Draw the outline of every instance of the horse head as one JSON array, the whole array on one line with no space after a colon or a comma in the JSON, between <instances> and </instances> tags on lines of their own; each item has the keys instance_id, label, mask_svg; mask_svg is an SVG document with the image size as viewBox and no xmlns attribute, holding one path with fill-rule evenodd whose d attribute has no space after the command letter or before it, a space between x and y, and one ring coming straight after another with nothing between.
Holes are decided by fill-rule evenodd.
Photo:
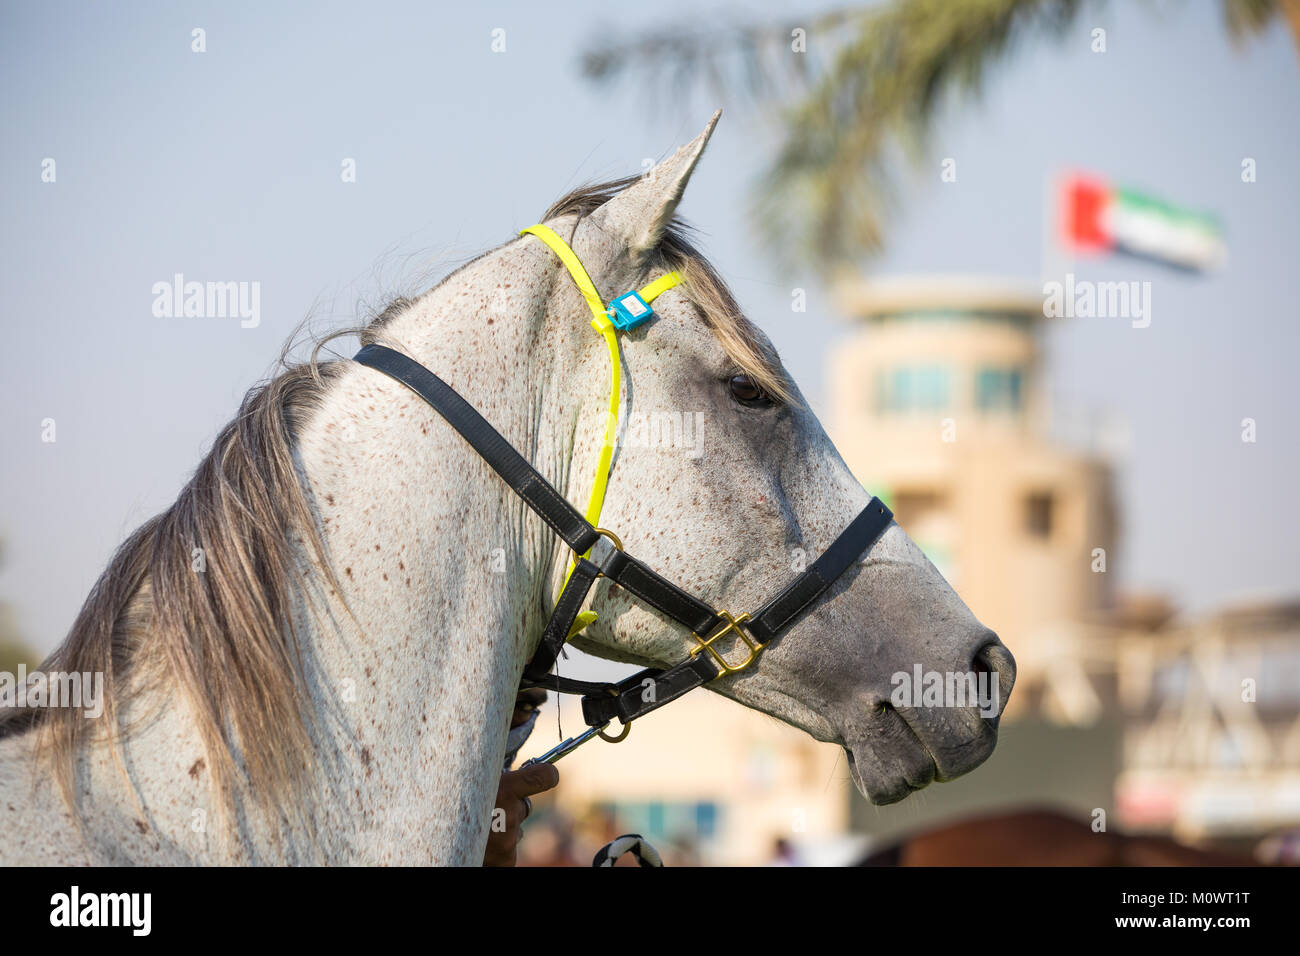
<instances>
[{"instance_id":1,"label":"horse head","mask_svg":"<svg viewBox=\"0 0 1300 956\"><path fill-rule=\"evenodd\" d=\"M829 545L869 500L776 356L769 339L747 320L716 271L700 256L674 215L716 122L716 116L702 134L641 178L574 193L551 208L544 223L566 239L600 290L637 289L673 270L685 278L653 302L654 319L620 336L625 387L619 446L614 457L600 523L618 533L627 551L716 607L738 612L753 610ZM990 755L1015 673L1014 660L992 631L980 623L903 529L894 524L794 625L740 673L722 675L707 688L846 748L855 783L875 803L895 802L934 780L947 780L971 770ZM624 589L601 580L591 605L597 617L572 643L600 657L665 668L698 650L699 640ZM585 325L591 317L559 260L541 255L536 261L557 272L547 309L554 322ZM602 425L598 403L587 419L576 424L575 463L594 461ZM569 496L582 501L591 487L587 465L575 464ZM589 336L591 369L603 360L598 336ZM566 559L555 561L551 597L558 594Z\"/></svg>"}]
</instances>

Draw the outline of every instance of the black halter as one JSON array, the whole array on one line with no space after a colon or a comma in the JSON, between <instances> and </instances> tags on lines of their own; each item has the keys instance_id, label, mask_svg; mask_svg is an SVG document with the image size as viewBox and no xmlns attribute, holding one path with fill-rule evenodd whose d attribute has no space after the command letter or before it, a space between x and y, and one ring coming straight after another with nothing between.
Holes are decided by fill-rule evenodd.
<instances>
[{"instance_id":1,"label":"black halter","mask_svg":"<svg viewBox=\"0 0 1300 956\"><path fill-rule=\"evenodd\" d=\"M894 518L890 509L874 497L817 560L752 616L714 610L623 551L613 534L594 527L544 478L470 404L427 368L395 350L372 344L361 348L354 360L396 379L423 399L445 419L577 556L575 567L546 626L535 655L524 670L523 685L582 695L583 717L594 733L617 717L624 725L724 674L738 673L754 662L760 652L803 615L834 581L875 544ZM594 581L602 575L689 630L699 644L684 661L665 669L645 669L616 684L581 681L549 674ZM716 644L730 633L749 650L745 660L731 665Z\"/></svg>"}]
</instances>

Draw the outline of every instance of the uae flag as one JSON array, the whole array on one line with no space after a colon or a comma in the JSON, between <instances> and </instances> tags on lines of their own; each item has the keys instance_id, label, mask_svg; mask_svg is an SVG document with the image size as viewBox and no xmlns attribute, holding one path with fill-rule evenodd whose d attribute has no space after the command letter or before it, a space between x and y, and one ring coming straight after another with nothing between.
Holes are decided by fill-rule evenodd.
<instances>
[{"instance_id":1,"label":"uae flag","mask_svg":"<svg viewBox=\"0 0 1300 956\"><path fill-rule=\"evenodd\" d=\"M1060 190L1061 234L1065 247L1084 254L1119 252L1155 259L1186 269L1205 270L1220 264L1226 255L1222 233L1216 220L1207 214L1176 205L1138 191L1086 176L1072 175L1063 179Z\"/></svg>"}]
</instances>

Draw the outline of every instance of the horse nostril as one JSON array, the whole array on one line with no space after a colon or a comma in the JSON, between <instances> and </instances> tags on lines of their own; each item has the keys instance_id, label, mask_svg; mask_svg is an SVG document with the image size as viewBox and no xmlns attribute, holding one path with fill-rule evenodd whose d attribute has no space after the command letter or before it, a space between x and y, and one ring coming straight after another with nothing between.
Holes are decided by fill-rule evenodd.
<instances>
[{"instance_id":1,"label":"horse nostril","mask_svg":"<svg viewBox=\"0 0 1300 956\"><path fill-rule=\"evenodd\" d=\"M998 706L999 714L1005 707L1015 681L1016 668L1013 656L995 637L976 652L972 661L972 669L978 678L982 674L996 675L998 683L999 702Z\"/></svg>"}]
</instances>

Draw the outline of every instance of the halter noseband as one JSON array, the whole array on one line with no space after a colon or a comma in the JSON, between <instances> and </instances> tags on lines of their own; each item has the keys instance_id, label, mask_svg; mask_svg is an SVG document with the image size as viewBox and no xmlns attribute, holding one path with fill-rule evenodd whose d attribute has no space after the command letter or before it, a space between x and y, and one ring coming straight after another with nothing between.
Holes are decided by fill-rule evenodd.
<instances>
[{"instance_id":1,"label":"halter noseband","mask_svg":"<svg viewBox=\"0 0 1300 956\"><path fill-rule=\"evenodd\" d=\"M396 379L432 406L575 554L559 598L533 657L524 670L522 685L581 695L583 715L589 729L531 762L553 762L596 735L608 740L623 740L632 721L723 675L739 673L755 662L761 651L792 625L858 558L871 549L893 520L892 512L875 497L815 561L753 615L716 611L628 554L614 533L598 527L613 454L620 393L620 358L616 333L642 324L654 314L648 303L683 280L680 274L672 271L644 288L619 295L606 307L582 264L567 243L546 226L538 224L521 231L545 241L565 265L593 313L592 327L604 338L609 348L611 393L610 410L586 515L580 513L456 391L418 362L395 350L373 344L361 348L354 360ZM580 609L597 577L604 577L689 630L697 644L686 659L666 669L645 668L616 684L582 681L549 673L565 643L597 617ZM746 650L744 659L732 664L718 643L730 635ZM616 716L624 727L619 737L608 737L603 731Z\"/></svg>"}]
</instances>

